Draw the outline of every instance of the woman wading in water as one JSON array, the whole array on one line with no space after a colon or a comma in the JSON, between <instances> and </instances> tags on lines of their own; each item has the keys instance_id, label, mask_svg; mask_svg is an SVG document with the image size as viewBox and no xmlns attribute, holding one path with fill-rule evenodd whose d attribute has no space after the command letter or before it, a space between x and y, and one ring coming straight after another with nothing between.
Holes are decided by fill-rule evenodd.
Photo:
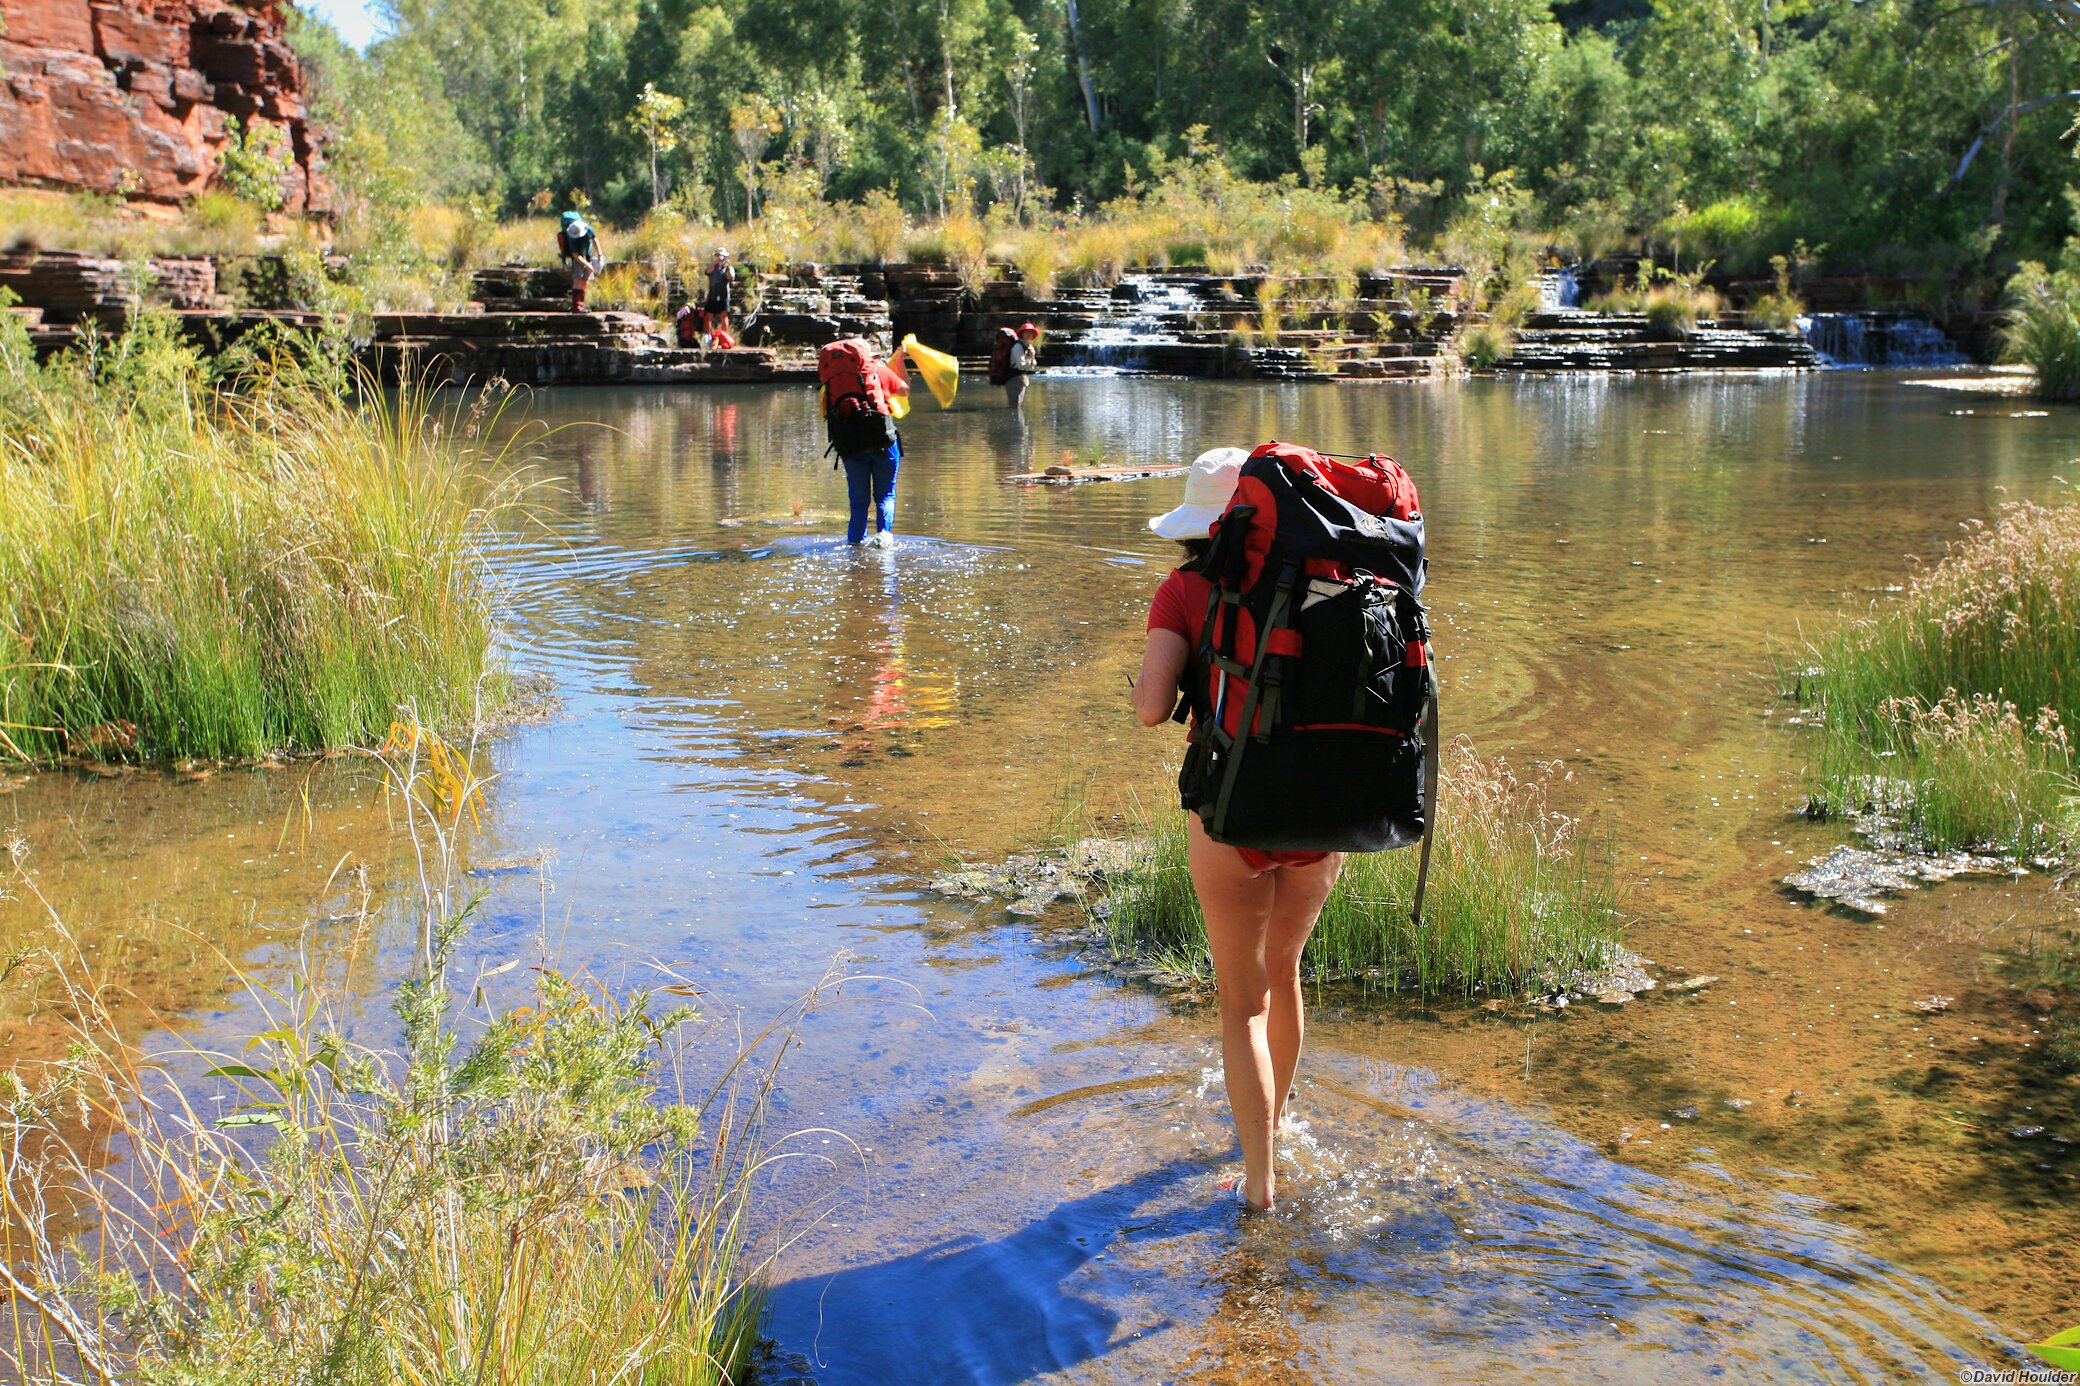
<instances>
[{"instance_id":1,"label":"woman wading in water","mask_svg":"<svg viewBox=\"0 0 2080 1386\"><path fill-rule=\"evenodd\" d=\"M1218 993L1226 1089L1244 1157L1243 1196L1252 1209L1269 1210L1276 1197L1272 1142L1293 1083L1305 1033L1299 969L1302 951L1344 862L1342 852L1251 851L1213 841L1197 813L1187 813L1189 869L1205 920ZM1169 719L1206 617L1212 584L1196 572L1178 569L1165 578L1151 604L1142 670L1133 687L1132 704L1143 726L1156 727ZM1246 454L1239 448L1211 450L1197 458L1188 474L1183 504L1148 521L1155 534L1181 541L1190 560L1204 555L1209 527L1227 505Z\"/></svg>"}]
</instances>

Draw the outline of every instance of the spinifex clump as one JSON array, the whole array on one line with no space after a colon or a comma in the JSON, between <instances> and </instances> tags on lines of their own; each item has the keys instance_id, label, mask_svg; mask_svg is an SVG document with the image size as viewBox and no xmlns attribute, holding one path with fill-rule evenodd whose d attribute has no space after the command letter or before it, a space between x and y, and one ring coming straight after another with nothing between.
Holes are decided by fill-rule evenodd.
<instances>
[{"instance_id":1,"label":"spinifex clump","mask_svg":"<svg viewBox=\"0 0 2080 1386\"><path fill-rule=\"evenodd\" d=\"M184 345L172 320L144 316L124 334L39 366L19 325L0 324L0 653L0 755L46 761L73 754L112 758L249 757L277 751L374 743L405 703L430 725L451 731L506 696L477 542L509 493L484 478L489 462L467 433L427 418L423 398L358 406L343 395L339 372L312 369L309 356L248 354L239 391L216 389L201 355Z\"/></svg>"},{"instance_id":2,"label":"spinifex clump","mask_svg":"<svg viewBox=\"0 0 2080 1386\"><path fill-rule=\"evenodd\" d=\"M1501 758L1482 758L1463 740L1446 749L1440 791L1441 809L1422 927L1410 920L1417 850L1351 855L1309 941L1304 965L1318 980L1364 980L1431 993L1449 990L1507 992L1612 962L1620 921L1615 874L1578 840L1575 821L1548 804L1546 776L1520 781ZM1183 812L1171 809L1144 826L1145 852L1131 870L1108 877L1106 928L1114 946L1188 976L1210 976L1202 919L1186 866L1186 824Z\"/></svg>"},{"instance_id":3,"label":"spinifex clump","mask_svg":"<svg viewBox=\"0 0 2080 1386\"><path fill-rule=\"evenodd\" d=\"M1914 844L1931 850L1982 847L2023 854L2069 855L2080 838L2075 812L2074 755L2068 732L2080 711L2080 518L2080 506L2007 505L1995 525L1973 524L1941 561L1917 575L1899 598L1834 631L1812 649L1819 672L1805 687L1822 727L1808 784L1814 813L1876 813Z\"/></svg>"}]
</instances>

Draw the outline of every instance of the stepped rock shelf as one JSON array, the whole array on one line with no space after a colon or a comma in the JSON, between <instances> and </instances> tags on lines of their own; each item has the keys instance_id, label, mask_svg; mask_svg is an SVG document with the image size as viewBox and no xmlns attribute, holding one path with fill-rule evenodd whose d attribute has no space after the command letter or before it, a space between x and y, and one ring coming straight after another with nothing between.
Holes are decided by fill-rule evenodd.
<instances>
[{"instance_id":1,"label":"stepped rock shelf","mask_svg":"<svg viewBox=\"0 0 2080 1386\"><path fill-rule=\"evenodd\" d=\"M1644 314L1562 310L1532 315L1518 331L1512 353L1495 365L1499 374L1595 371L1652 372L1662 371L1812 369L1825 363L1800 332L1705 323L1666 339L1654 337Z\"/></svg>"},{"instance_id":2,"label":"stepped rock shelf","mask_svg":"<svg viewBox=\"0 0 2080 1386\"><path fill-rule=\"evenodd\" d=\"M813 383L817 378L813 360L784 360L770 347L703 352L667 346L649 317L633 312L552 312L392 313L374 315L374 334L362 357L383 380L413 379L438 384L497 378L528 385L627 383L679 384L769 382Z\"/></svg>"},{"instance_id":3,"label":"stepped rock shelf","mask_svg":"<svg viewBox=\"0 0 2080 1386\"><path fill-rule=\"evenodd\" d=\"M1112 287L1066 287L1035 295L1010 271L973 293L944 265L796 266L746 283L755 308L738 316L739 349L709 352L681 349L648 312L569 312L569 280L561 269L519 266L480 270L472 278L475 301L458 311L376 313L361 359L384 379L453 383L497 377L521 384L811 382L815 346L844 336L864 336L885 353L906 334L960 357L966 371L982 373L997 330L1031 320L1044 328L1044 369L1296 382L1422 380L1457 370L1450 338L1479 315L1465 311L1459 270L1411 269L1344 280L1155 271L1127 273ZM1799 332L1743 327L1733 317L1658 336L1642 315L1567 308L1532 315L1521 327L1498 373L1813 369L1828 363ZM298 310L287 264L279 255L217 261L204 257L153 261L148 279L152 299L175 310L196 342L217 351L260 320L318 323L317 315ZM135 271L115 260L71 253L23 251L0 255L0 285L13 291L37 349L48 353L74 343L89 325L118 332L137 300ZM687 286L638 262L610 265L603 279L629 300L672 308L685 301ZM1821 323L1837 336L1915 343L1915 364L1940 364L1906 323Z\"/></svg>"}]
</instances>

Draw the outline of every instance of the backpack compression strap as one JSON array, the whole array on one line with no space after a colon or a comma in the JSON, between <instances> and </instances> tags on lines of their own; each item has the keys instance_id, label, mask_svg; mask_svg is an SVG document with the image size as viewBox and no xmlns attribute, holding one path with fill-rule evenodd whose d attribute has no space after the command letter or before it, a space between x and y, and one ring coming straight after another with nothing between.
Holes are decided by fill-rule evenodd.
<instances>
[{"instance_id":1,"label":"backpack compression strap","mask_svg":"<svg viewBox=\"0 0 2080 1386\"><path fill-rule=\"evenodd\" d=\"M1217 840L1226 829L1230 803L1245 750L1253 739L1264 739L1252 729L1267 685L1266 666L1272 643L1270 636L1284 621L1298 573L1298 564L1287 563L1281 571L1268 617L1262 630L1257 633L1255 650L1237 730L1233 736L1216 801L1214 816L1208 825L1209 834ZM1277 679L1269 679L1269 706L1276 708Z\"/></svg>"},{"instance_id":2,"label":"backpack compression strap","mask_svg":"<svg viewBox=\"0 0 2080 1386\"><path fill-rule=\"evenodd\" d=\"M1438 738L1439 720L1437 686L1433 670L1426 664L1425 673L1427 695L1423 721L1425 739L1424 800L1425 819L1411 913L1412 924L1419 929L1423 922L1423 908L1435 829L1438 815L1437 796L1441 747Z\"/></svg>"}]
</instances>

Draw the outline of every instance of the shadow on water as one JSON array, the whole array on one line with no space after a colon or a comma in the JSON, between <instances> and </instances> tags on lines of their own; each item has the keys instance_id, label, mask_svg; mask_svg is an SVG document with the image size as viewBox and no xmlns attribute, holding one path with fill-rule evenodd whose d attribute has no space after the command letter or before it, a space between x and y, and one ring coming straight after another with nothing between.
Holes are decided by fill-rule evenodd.
<instances>
[{"instance_id":1,"label":"shadow on water","mask_svg":"<svg viewBox=\"0 0 2080 1386\"><path fill-rule=\"evenodd\" d=\"M1068 1281L1124 1236L1157 1238L1181 1220L1178 1214L1136 1225L1133 1215L1166 1191L1206 1175L1197 1161L1174 1160L1135 1178L1060 1204L1045 1216L997 1239L964 1236L892 1259L781 1284L772 1290L775 1316L816 1328L807 1345L819 1378L832 1381L925 1381L1011 1383L1085 1365L1114 1348L1121 1315L1105 1304L1078 1294ZM1206 1206L1192 1218L1206 1227L1234 1222L1234 1213Z\"/></svg>"},{"instance_id":2,"label":"shadow on water","mask_svg":"<svg viewBox=\"0 0 2080 1386\"><path fill-rule=\"evenodd\" d=\"M1063 1152L1108 1143L1128 1165L1137 1138L1153 1162L1147 1170L1066 1199L1008 1230L943 1240L925 1249L791 1280L775 1290L772 1321L782 1341L806 1354L818 1383L1092 1381L1497 1380L1540 1369L1574 1380L1894 1381L1986 1362L1998 1329L1870 1252L1815 1199L1762 1188L1703 1163L1684 1181L1631 1169L1507 1105L1454 1094L1423 1070L1371 1070L1302 1086L1308 1114L1281 1137L1290 1182L1275 1214L1243 1215L1217 1182L1236 1157L1216 1144L1161 1158L1177 1124L1145 1130L1159 1108L1098 1089L1083 1111L1056 1105L1070 1127L1048 1133ZM1213 1130L1221 1119L1208 1076L1182 1125Z\"/></svg>"}]
</instances>

